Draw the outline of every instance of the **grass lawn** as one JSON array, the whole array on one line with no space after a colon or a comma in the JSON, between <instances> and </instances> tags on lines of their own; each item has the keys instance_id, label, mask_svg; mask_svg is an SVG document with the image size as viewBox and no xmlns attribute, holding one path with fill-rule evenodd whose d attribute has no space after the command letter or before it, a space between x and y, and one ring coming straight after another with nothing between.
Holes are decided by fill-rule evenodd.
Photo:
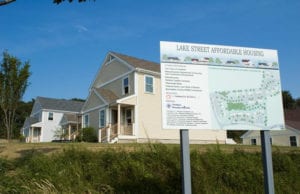
<instances>
[{"instance_id":1,"label":"grass lawn","mask_svg":"<svg viewBox=\"0 0 300 194\"><path fill-rule=\"evenodd\" d=\"M34 150L37 152L42 153L48 155L52 153L59 152L65 149L72 148L85 149L93 151L100 151L104 149L124 150L129 151L133 151L137 149L151 149L151 144L140 144L136 143L122 144L112 144L90 143L25 143L13 142L11 143L0 143L0 157L8 159L15 159L21 157L28 152ZM230 145L202 144L191 144L190 147L191 150L196 150L200 152L205 152L208 150L214 149L218 146L222 151L230 153L236 150L240 150L248 152L261 152L261 146L236 145ZM271 151L290 152L288 151L300 152L300 148L285 147L281 147L273 146ZM169 147L178 147L181 145L175 144L165 144Z\"/></svg>"}]
</instances>

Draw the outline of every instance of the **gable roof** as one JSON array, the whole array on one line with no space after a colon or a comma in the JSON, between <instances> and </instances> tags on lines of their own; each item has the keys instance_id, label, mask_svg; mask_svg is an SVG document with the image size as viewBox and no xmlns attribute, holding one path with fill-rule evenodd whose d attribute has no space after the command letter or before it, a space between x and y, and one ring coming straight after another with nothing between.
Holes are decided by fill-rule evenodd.
<instances>
[{"instance_id":1,"label":"gable roof","mask_svg":"<svg viewBox=\"0 0 300 194\"><path fill-rule=\"evenodd\" d=\"M160 64L158 63L153 62L146 60L134 57L122 54L114 52L110 52L110 54L124 61L128 64L132 66L137 69L138 68L142 69L156 72L160 72Z\"/></svg>"},{"instance_id":2,"label":"gable roof","mask_svg":"<svg viewBox=\"0 0 300 194\"><path fill-rule=\"evenodd\" d=\"M80 112L84 102L71 100L62 99L58 99L42 97L37 97L36 101L39 103L42 109L58 110L62 111L79 112Z\"/></svg>"},{"instance_id":3,"label":"gable roof","mask_svg":"<svg viewBox=\"0 0 300 194\"><path fill-rule=\"evenodd\" d=\"M110 103L114 102L119 98L115 93L108 89L100 88L96 88L98 89L94 89L101 95L99 96L103 97L106 102Z\"/></svg>"}]
</instances>

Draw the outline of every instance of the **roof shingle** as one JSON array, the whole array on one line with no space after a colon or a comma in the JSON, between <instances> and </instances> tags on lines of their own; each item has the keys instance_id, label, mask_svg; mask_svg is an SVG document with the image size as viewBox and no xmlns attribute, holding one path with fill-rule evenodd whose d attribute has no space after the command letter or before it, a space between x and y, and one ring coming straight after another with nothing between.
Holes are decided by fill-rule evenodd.
<instances>
[{"instance_id":1,"label":"roof shingle","mask_svg":"<svg viewBox=\"0 0 300 194\"><path fill-rule=\"evenodd\" d=\"M37 97L36 102L37 100L40 104L42 109L58 110L62 111L79 112L80 112L84 102L71 100L62 99L58 99L42 97Z\"/></svg>"},{"instance_id":2,"label":"roof shingle","mask_svg":"<svg viewBox=\"0 0 300 194\"><path fill-rule=\"evenodd\" d=\"M110 52L110 53L123 60L127 63L131 65L135 68L139 68L141 69L148 70L156 72L160 72L160 64L153 62L142 59L141 59L134 57L118 53L114 52Z\"/></svg>"}]
</instances>

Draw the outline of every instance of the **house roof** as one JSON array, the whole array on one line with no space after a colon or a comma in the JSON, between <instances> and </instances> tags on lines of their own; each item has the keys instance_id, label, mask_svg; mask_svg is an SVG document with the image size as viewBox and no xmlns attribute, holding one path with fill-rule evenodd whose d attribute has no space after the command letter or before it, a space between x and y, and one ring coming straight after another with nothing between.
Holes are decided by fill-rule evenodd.
<instances>
[{"instance_id":1,"label":"house roof","mask_svg":"<svg viewBox=\"0 0 300 194\"><path fill-rule=\"evenodd\" d=\"M23 127L29 126L35 123L39 122L38 118L34 117L26 117Z\"/></svg>"},{"instance_id":2,"label":"house roof","mask_svg":"<svg viewBox=\"0 0 300 194\"><path fill-rule=\"evenodd\" d=\"M121 59L127 63L131 65L135 68L139 68L141 69L148 70L156 72L160 72L160 64L158 63L153 62L138 58L122 54L114 52L109 52L113 55Z\"/></svg>"},{"instance_id":3,"label":"house roof","mask_svg":"<svg viewBox=\"0 0 300 194\"><path fill-rule=\"evenodd\" d=\"M110 103L114 102L118 99L120 98L115 94L115 93L108 89L98 88L96 90L101 96L102 97L103 97L106 102Z\"/></svg>"},{"instance_id":4,"label":"house roof","mask_svg":"<svg viewBox=\"0 0 300 194\"><path fill-rule=\"evenodd\" d=\"M81 122L80 116L79 118L78 115L74 114L64 114L62 120L61 119L61 124L77 123L80 124Z\"/></svg>"},{"instance_id":5,"label":"house roof","mask_svg":"<svg viewBox=\"0 0 300 194\"><path fill-rule=\"evenodd\" d=\"M36 101L39 102L40 105L42 109L58 110L62 111L79 112L80 112L84 102L71 100L62 99L58 99L42 97L37 97Z\"/></svg>"}]
</instances>

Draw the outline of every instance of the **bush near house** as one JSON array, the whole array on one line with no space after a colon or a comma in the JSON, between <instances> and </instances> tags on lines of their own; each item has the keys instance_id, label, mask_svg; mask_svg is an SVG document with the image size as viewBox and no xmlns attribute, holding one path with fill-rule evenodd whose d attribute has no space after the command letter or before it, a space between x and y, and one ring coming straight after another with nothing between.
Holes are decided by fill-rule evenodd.
<instances>
[{"instance_id":1,"label":"bush near house","mask_svg":"<svg viewBox=\"0 0 300 194\"><path fill-rule=\"evenodd\" d=\"M158 144L149 144L149 147L136 146L126 150L126 146L116 149L109 148L99 151L92 151L77 147L73 147L65 149L61 152L57 152L47 155L41 153L33 149L28 151L21 157L15 160L11 160L0 158L0 193L151 193L181 193L180 151L178 146L169 146ZM232 152L224 152L217 146L209 149L205 152L200 152L194 149L191 150L191 161L192 187L193 193L263 193L263 173L261 155L259 152L250 153L237 149ZM273 154L274 176L275 188L276 193L294 193L300 190L300 153L297 149L296 151L285 152L275 151Z\"/></svg>"},{"instance_id":2,"label":"bush near house","mask_svg":"<svg viewBox=\"0 0 300 194\"><path fill-rule=\"evenodd\" d=\"M98 139L95 129L91 127L89 127L81 129L80 133L79 134L76 139L77 141L90 142L97 142L98 140Z\"/></svg>"}]
</instances>

